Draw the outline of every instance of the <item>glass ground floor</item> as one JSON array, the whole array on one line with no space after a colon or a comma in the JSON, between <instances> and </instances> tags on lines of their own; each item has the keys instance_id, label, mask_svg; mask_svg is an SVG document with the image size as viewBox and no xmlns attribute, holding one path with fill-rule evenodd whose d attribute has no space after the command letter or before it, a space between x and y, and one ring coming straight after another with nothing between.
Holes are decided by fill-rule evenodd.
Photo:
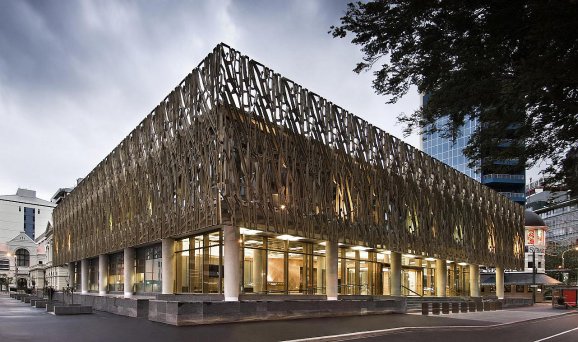
<instances>
[{"instance_id":1,"label":"glass ground floor","mask_svg":"<svg viewBox=\"0 0 578 342\"><path fill-rule=\"evenodd\" d=\"M267 234L257 230L229 227L234 230L234 235L229 244L234 251L227 256L227 245L224 228L177 239L168 239L162 243L138 248L128 248L123 251L70 264L71 283L78 291L106 293L189 293L226 294L227 277L234 277L232 284L239 294L332 295L385 295L420 296L467 296L471 294L471 265L455 261L443 260L385 250L304 239L296 236Z\"/></svg>"}]
</instances>

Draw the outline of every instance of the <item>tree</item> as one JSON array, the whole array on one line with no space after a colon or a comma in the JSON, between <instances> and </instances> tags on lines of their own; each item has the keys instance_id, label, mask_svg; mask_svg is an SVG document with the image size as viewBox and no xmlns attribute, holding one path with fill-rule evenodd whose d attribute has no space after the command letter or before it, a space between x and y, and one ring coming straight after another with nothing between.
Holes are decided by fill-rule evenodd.
<instances>
[{"instance_id":1,"label":"tree","mask_svg":"<svg viewBox=\"0 0 578 342\"><path fill-rule=\"evenodd\" d=\"M388 103L394 103L414 85L421 94L428 94L429 102L413 113L399 115L398 120L405 124L405 135L417 130L438 131L445 137L456 138L465 120L475 118L480 122L479 129L472 136L464 152L469 159L471 168L479 162L482 169L496 167L496 160L518 160L520 168L531 166L541 160L551 160L551 167L546 171L557 180L564 180L578 193L576 182L576 149L578 145L578 0L559 0L461 1L383 0L349 4L340 26L332 27L330 32L335 37L343 38L351 34L353 43L361 46L364 57L353 71L359 72L373 70L375 77L372 85L377 93L389 96ZM448 125L441 127L433 125L435 120L444 116L449 116Z\"/></svg>"},{"instance_id":2,"label":"tree","mask_svg":"<svg viewBox=\"0 0 578 342\"><path fill-rule=\"evenodd\" d=\"M6 274L0 274L0 291L5 287L7 291L9 289L9 285L12 281L12 277L8 277L8 275Z\"/></svg>"}]
</instances>

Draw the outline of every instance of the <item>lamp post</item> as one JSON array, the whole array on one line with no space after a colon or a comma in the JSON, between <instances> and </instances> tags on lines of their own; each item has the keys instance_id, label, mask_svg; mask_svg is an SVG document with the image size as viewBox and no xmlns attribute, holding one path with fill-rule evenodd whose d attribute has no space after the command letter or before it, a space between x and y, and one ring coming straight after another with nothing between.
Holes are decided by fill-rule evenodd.
<instances>
[{"instance_id":1,"label":"lamp post","mask_svg":"<svg viewBox=\"0 0 578 342\"><path fill-rule=\"evenodd\" d=\"M566 268L565 267L565 260L564 256L566 252L571 251L578 251L578 246L571 248L564 251L563 252L561 256L562 260L562 269Z\"/></svg>"}]
</instances>

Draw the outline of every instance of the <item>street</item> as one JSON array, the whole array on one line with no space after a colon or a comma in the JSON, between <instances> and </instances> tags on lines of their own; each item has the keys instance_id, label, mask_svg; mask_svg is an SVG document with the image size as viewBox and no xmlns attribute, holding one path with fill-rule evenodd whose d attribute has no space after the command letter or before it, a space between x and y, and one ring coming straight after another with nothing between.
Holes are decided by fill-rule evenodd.
<instances>
[{"instance_id":1,"label":"street","mask_svg":"<svg viewBox=\"0 0 578 342\"><path fill-rule=\"evenodd\" d=\"M428 341L432 342L441 341L458 341L479 342L494 341L539 342L543 341L558 342L573 342L578 340L578 315L572 314L520 323L502 325L500 326L478 327L470 327L466 328L454 327L448 328L440 327L410 330L394 333L390 333L379 336L355 339L359 341Z\"/></svg>"}]
</instances>

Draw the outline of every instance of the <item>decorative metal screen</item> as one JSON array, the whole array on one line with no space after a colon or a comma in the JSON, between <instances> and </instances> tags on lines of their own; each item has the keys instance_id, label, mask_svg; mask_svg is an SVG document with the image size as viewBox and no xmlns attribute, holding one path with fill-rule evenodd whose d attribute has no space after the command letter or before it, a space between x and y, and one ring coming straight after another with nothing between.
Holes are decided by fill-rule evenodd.
<instances>
[{"instance_id":1,"label":"decorative metal screen","mask_svg":"<svg viewBox=\"0 0 578 342\"><path fill-rule=\"evenodd\" d=\"M409 253L509 268L520 268L523 263L524 240L523 207L427 155L227 46L222 43L100 163L54 211L55 235L55 263L60 264L170 237L184 236L211 226L232 225L276 233L293 234L312 239L328 239Z\"/></svg>"}]
</instances>

